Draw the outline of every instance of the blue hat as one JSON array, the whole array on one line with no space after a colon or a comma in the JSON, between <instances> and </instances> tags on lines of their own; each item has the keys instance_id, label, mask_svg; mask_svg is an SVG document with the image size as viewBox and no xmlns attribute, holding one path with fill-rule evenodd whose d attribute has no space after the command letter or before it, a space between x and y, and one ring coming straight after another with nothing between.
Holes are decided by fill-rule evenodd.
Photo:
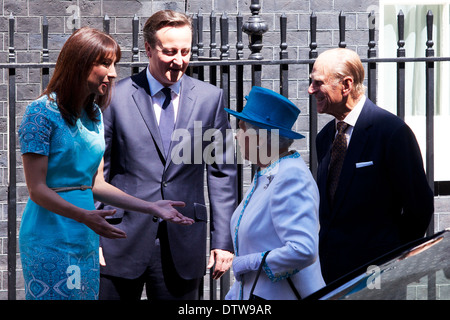
<instances>
[{"instance_id":1,"label":"blue hat","mask_svg":"<svg viewBox=\"0 0 450 320\"><path fill-rule=\"evenodd\" d=\"M237 118L250 123L264 129L279 129L279 135L292 139L300 139L306 137L296 132L291 130L300 112L300 110L287 98L271 90L257 86L253 86L248 96L246 96L247 102L242 112L237 112L227 108L224 110Z\"/></svg>"}]
</instances>

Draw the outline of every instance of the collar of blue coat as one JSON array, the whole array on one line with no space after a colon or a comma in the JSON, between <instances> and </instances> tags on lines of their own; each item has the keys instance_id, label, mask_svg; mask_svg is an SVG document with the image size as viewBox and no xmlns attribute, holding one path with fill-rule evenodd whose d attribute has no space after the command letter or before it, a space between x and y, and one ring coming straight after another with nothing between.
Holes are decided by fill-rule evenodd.
<instances>
[{"instance_id":1,"label":"collar of blue coat","mask_svg":"<svg viewBox=\"0 0 450 320\"><path fill-rule=\"evenodd\" d=\"M270 165L266 167L263 169L257 171L255 175L256 176L257 174L258 178L260 176L269 174L275 167L277 167L281 160L291 158L296 158L300 157L300 154L296 151L291 151L293 150L289 151L285 154L281 154L276 160L272 160Z\"/></svg>"}]
</instances>

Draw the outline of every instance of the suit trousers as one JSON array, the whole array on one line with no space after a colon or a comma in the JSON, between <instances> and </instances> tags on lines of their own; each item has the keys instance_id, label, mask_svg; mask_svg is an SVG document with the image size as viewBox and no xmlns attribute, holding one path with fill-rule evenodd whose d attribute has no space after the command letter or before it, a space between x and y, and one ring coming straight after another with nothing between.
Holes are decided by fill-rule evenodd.
<instances>
[{"instance_id":1,"label":"suit trousers","mask_svg":"<svg viewBox=\"0 0 450 320\"><path fill-rule=\"evenodd\" d=\"M158 300L198 300L200 286L202 282L200 278L198 279L187 280L179 277L170 258L170 252L164 249L167 244L167 235L166 222L161 222L158 231L158 237L155 241L155 246L149 266L141 276L135 279L128 279L102 274L100 276L100 283L99 300L140 300L142 296L144 285L146 291L147 299L151 301ZM163 259L164 261L164 269L163 266Z\"/></svg>"}]
</instances>

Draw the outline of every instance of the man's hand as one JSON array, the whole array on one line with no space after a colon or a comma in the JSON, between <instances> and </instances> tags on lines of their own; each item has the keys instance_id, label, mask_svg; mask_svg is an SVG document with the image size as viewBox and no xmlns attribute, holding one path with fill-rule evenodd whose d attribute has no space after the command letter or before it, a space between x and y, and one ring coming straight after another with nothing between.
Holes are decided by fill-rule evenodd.
<instances>
[{"instance_id":1,"label":"man's hand","mask_svg":"<svg viewBox=\"0 0 450 320\"><path fill-rule=\"evenodd\" d=\"M225 250L217 249L212 249L210 255L209 262L207 266L208 269L212 268L215 265L212 275L213 279L216 280L218 279L231 267L234 254L230 252Z\"/></svg>"},{"instance_id":2,"label":"man's hand","mask_svg":"<svg viewBox=\"0 0 450 320\"><path fill-rule=\"evenodd\" d=\"M104 257L102 247L99 247L99 260L100 266L106 266L106 262Z\"/></svg>"}]
</instances>

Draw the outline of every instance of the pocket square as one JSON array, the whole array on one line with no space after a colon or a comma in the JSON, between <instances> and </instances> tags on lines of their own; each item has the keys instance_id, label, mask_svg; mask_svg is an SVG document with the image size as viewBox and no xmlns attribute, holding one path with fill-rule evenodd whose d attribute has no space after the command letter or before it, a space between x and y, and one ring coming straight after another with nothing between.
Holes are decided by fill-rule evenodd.
<instances>
[{"instance_id":1,"label":"pocket square","mask_svg":"<svg viewBox=\"0 0 450 320\"><path fill-rule=\"evenodd\" d=\"M367 161L369 162L364 162L356 163L356 168L360 168L369 166L373 165L373 161Z\"/></svg>"}]
</instances>

